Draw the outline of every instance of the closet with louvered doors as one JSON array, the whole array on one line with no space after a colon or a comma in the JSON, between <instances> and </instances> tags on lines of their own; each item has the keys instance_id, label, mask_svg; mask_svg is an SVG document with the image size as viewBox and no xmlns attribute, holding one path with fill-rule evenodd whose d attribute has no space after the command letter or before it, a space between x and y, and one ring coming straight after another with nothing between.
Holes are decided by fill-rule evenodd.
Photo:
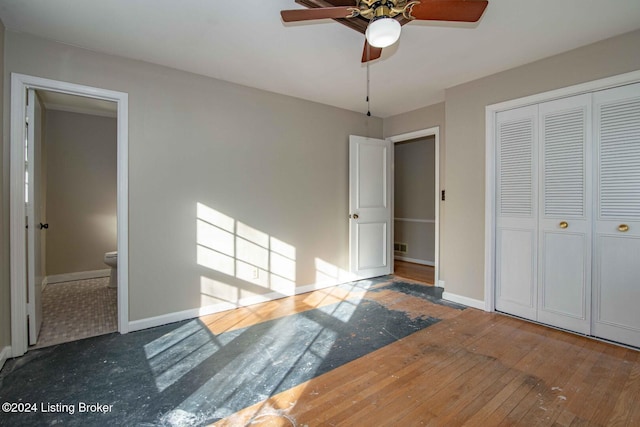
<instances>
[{"instance_id":1,"label":"closet with louvered doors","mask_svg":"<svg viewBox=\"0 0 640 427\"><path fill-rule=\"evenodd\" d=\"M501 112L497 116L497 165L496 282L496 309L529 319L583 333L589 333L590 327L590 223L591 190L590 186L591 140L588 125L590 120L591 95L587 94Z\"/></svg>"},{"instance_id":2,"label":"closet with louvered doors","mask_svg":"<svg viewBox=\"0 0 640 427\"><path fill-rule=\"evenodd\" d=\"M591 238L592 172L591 103L591 95L587 94L539 104L540 192L538 218L538 321L585 334L590 333L591 271Z\"/></svg>"},{"instance_id":3,"label":"closet with louvered doors","mask_svg":"<svg viewBox=\"0 0 640 427\"><path fill-rule=\"evenodd\" d=\"M640 83L594 93L594 133L597 166L595 177L596 196L594 241L593 322L592 335L640 347Z\"/></svg>"},{"instance_id":4,"label":"closet with louvered doors","mask_svg":"<svg viewBox=\"0 0 640 427\"><path fill-rule=\"evenodd\" d=\"M498 113L496 120L496 180L497 186L496 197L495 276L496 309L531 320L537 320L537 222L538 200L538 105L510 110Z\"/></svg>"},{"instance_id":5,"label":"closet with louvered doors","mask_svg":"<svg viewBox=\"0 0 640 427\"><path fill-rule=\"evenodd\" d=\"M640 347L640 176L640 83L551 101L498 113L496 119L496 230L495 301L497 310L565 329Z\"/></svg>"}]
</instances>

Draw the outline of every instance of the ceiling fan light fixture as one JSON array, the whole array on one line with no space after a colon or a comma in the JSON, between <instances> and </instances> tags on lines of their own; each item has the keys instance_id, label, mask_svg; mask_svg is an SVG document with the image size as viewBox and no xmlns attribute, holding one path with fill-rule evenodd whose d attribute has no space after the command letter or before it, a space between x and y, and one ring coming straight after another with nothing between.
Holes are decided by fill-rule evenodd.
<instances>
[{"instance_id":1,"label":"ceiling fan light fixture","mask_svg":"<svg viewBox=\"0 0 640 427\"><path fill-rule=\"evenodd\" d=\"M367 27L365 35L368 42L371 46L382 48L388 47L393 44L399 39L401 31L401 25L397 20L389 17L382 17L373 19Z\"/></svg>"}]
</instances>

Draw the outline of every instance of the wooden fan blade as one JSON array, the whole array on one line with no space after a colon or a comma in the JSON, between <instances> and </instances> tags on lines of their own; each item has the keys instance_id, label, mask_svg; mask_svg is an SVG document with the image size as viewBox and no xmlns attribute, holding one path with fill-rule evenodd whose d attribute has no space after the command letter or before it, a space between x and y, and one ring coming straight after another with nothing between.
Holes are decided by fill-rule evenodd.
<instances>
[{"instance_id":1,"label":"wooden fan blade","mask_svg":"<svg viewBox=\"0 0 640 427\"><path fill-rule=\"evenodd\" d=\"M412 6L410 13L413 18L420 20L436 20L447 21L470 22L475 22L479 20L488 4L488 1L462 0L424 0L420 3Z\"/></svg>"},{"instance_id":2,"label":"wooden fan blade","mask_svg":"<svg viewBox=\"0 0 640 427\"><path fill-rule=\"evenodd\" d=\"M369 45L366 39L365 40L361 63L365 63L369 61L377 59L381 56L382 48L376 47Z\"/></svg>"},{"instance_id":3,"label":"wooden fan blade","mask_svg":"<svg viewBox=\"0 0 640 427\"><path fill-rule=\"evenodd\" d=\"M331 7L307 9L284 10L280 12L283 22L292 22L310 20L329 18L335 19L338 18L346 18L354 16L352 12L355 8L352 6L344 6L340 7Z\"/></svg>"}]
</instances>

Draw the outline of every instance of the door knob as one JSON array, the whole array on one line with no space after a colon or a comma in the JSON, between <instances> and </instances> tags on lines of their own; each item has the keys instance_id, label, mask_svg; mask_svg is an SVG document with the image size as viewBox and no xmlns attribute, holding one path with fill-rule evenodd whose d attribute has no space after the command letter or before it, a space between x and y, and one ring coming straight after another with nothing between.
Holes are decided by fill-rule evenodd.
<instances>
[{"instance_id":1,"label":"door knob","mask_svg":"<svg viewBox=\"0 0 640 427\"><path fill-rule=\"evenodd\" d=\"M620 224L618 227L618 231L623 232L627 232L629 230L629 226L625 224Z\"/></svg>"},{"instance_id":2,"label":"door knob","mask_svg":"<svg viewBox=\"0 0 640 427\"><path fill-rule=\"evenodd\" d=\"M359 217L359 215L357 214L353 214L353 218L356 219L360 218Z\"/></svg>"},{"instance_id":3,"label":"door knob","mask_svg":"<svg viewBox=\"0 0 640 427\"><path fill-rule=\"evenodd\" d=\"M44 223L40 223L39 226L40 229L48 229L49 226L48 223L42 224Z\"/></svg>"},{"instance_id":4,"label":"door knob","mask_svg":"<svg viewBox=\"0 0 640 427\"><path fill-rule=\"evenodd\" d=\"M559 227L562 229L564 229L568 228L568 223L569 222L563 221L559 223Z\"/></svg>"}]
</instances>

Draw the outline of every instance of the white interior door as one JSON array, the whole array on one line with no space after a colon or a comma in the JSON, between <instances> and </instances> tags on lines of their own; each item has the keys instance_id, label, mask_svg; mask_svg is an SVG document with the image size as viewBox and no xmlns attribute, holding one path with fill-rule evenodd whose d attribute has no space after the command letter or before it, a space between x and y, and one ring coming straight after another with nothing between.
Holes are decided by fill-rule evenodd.
<instances>
[{"instance_id":1,"label":"white interior door","mask_svg":"<svg viewBox=\"0 0 640 427\"><path fill-rule=\"evenodd\" d=\"M591 157L591 93L539 104L540 166L539 252L538 291L538 321L585 334L590 334L591 272Z\"/></svg>"},{"instance_id":2,"label":"white interior door","mask_svg":"<svg viewBox=\"0 0 640 427\"><path fill-rule=\"evenodd\" d=\"M29 344L32 345L36 343L42 323L42 300L41 295L42 291L43 269L41 255L41 237L42 231L41 224L43 220L41 216L41 198L39 187L41 180L40 172L41 148L41 118L42 110L34 90L29 88L28 93L27 118L27 155L26 159L27 183L27 225L27 306L29 337Z\"/></svg>"},{"instance_id":3,"label":"white interior door","mask_svg":"<svg viewBox=\"0 0 640 427\"><path fill-rule=\"evenodd\" d=\"M594 303L593 335L634 346L640 347L640 311L637 306L640 299L640 105L640 84L635 84L594 93L596 155L598 159L596 184L597 194L594 254L595 259L593 295Z\"/></svg>"},{"instance_id":4,"label":"white interior door","mask_svg":"<svg viewBox=\"0 0 640 427\"><path fill-rule=\"evenodd\" d=\"M537 176L537 129L538 106L534 105L498 113L496 127L497 131L496 246L496 309L532 320L537 320Z\"/></svg>"},{"instance_id":5,"label":"white interior door","mask_svg":"<svg viewBox=\"0 0 640 427\"><path fill-rule=\"evenodd\" d=\"M350 136L350 264L350 271L360 278L367 278L390 274L392 270L391 245L391 187L392 173L391 169L393 152L391 141L382 140L357 136Z\"/></svg>"}]
</instances>

